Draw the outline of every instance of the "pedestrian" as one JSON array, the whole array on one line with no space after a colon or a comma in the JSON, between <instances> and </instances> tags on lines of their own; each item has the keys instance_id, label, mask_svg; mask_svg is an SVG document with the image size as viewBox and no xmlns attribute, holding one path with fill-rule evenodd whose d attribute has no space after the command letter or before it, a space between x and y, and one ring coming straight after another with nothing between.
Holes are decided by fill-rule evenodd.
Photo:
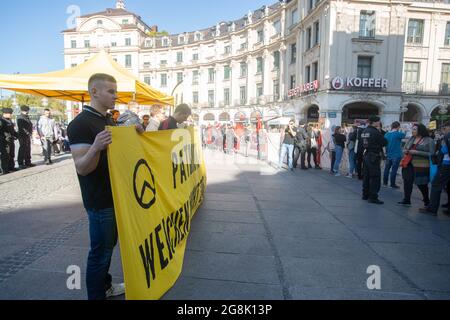
<instances>
[{"instance_id":1,"label":"pedestrian","mask_svg":"<svg viewBox=\"0 0 450 320\"><path fill-rule=\"evenodd\" d=\"M20 107L21 113L17 118L18 134L19 144L18 161L19 169L24 169L36 166L31 163L31 140L33 132L33 125L28 115L30 110L31 109L27 106L24 105Z\"/></svg>"},{"instance_id":2,"label":"pedestrian","mask_svg":"<svg viewBox=\"0 0 450 320\"><path fill-rule=\"evenodd\" d=\"M294 171L293 164L293 158L294 140L296 136L296 131L294 127L295 122L293 121L295 120L290 120L289 124L286 129L285 128L283 142L281 148L281 152L279 160L279 167L281 170L284 159L287 154L288 162L288 166L290 171Z\"/></svg>"},{"instance_id":3,"label":"pedestrian","mask_svg":"<svg viewBox=\"0 0 450 320\"><path fill-rule=\"evenodd\" d=\"M357 133L357 128L358 127L354 126L349 130L351 130L348 137L347 149L348 151L348 163L349 161L348 169L348 173L346 177L349 178L353 178L354 172L355 174L356 162L356 156L355 149Z\"/></svg>"},{"instance_id":4,"label":"pedestrian","mask_svg":"<svg viewBox=\"0 0 450 320\"><path fill-rule=\"evenodd\" d=\"M80 185L84 206L87 212L89 220L90 250L87 263L86 278L87 291L89 300L103 300L110 297L124 294L125 290L124 284L113 284L109 271L113 250L117 243L117 231L107 157L107 148L112 142L112 135L110 131L106 130L106 126L115 126L114 121L106 111L114 109L117 98L117 82L112 76L105 74L95 74L89 79L88 88L91 99L91 106L85 106L83 112L76 117L70 124L68 128L68 135Z\"/></svg>"},{"instance_id":5,"label":"pedestrian","mask_svg":"<svg viewBox=\"0 0 450 320\"><path fill-rule=\"evenodd\" d=\"M246 157L248 157L249 153L250 146L251 142L251 131L248 124L245 125L244 134L244 140L245 144L244 155Z\"/></svg>"},{"instance_id":6,"label":"pedestrian","mask_svg":"<svg viewBox=\"0 0 450 320\"><path fill-rule=\"evenodd\" d=\"M422 195L425 207L428 207L430 201L429 197L430 169L430 158L434 153L435 144L433 139L429 135L427 128L422 124L415 124L412 129L412 136L406 144L404 148L404 156L401 161L403 182L404 186L404 199L399 204L408 206L411 205L411 196L414 184L416 184Z\"/></svg>"},{"instance_id":7,"label":"pedestrian","mask_svg":"<svg viewBox=\"0 0 450 320\"><path fill-rule=\"evenodd\" d=\"M340 176L339 170L344 150L345 149L346 137L345 135L341 133L341 127L337 126L335 129L333 136L335 144L335 160L333 168L334 175L336 176Z\"/></svg>"},{"instance_id":8,"label":"pedestrian","mask_svg":"<svg viewBox=\"0 0 450 320\"><path fill-rule=\"evenodd\" d=\"M2 174L5 175L19 170L15 168L15 163L14 159L15 155L15 146L14 141L19 137L15 129L15 126L11 119L13 113L13 109L9 108L2 108L2 117L0 117L0 154Z\"/></svg>"},{"instance_id":9,"label":"pedestrian","mask_svg":"<svg viewBox=\"0 0 450 320\"><path fill-rule=\"evenodd\" d=\"M38 121L37 125L37 129L41 142L43 148L44 156L44 160L47 165L53 164L52 159L51 161L52 149L53 144L56 140L56 131L55 122L52 118L50 109L45 109L43 114Z\"/></svg>"},{"instance_id":10,"label":"pedestrian","mask_svg":"<svg viewBox=\"0 0 450 320\"><path fill-rule=\"evenodd\" d=\"M364 147L361 136L363 132L367 127L365 124L361 124L361 125L357 127L356 142L355 141L356 162L356 169L358 177L359 180L363 180L363 176L364 156Z\"/></svg>"},{"instance_id":11,"label":"pedestrian","mask_svg":"<svg viewBox=\"0 0 450 320\"><path fill-rule=\"evenodd\" d=\"M379 200L378 195L381 183L381 167L382 149L387 145L387 141L380 131L380 118L377 116L371 116L369 119L369 126L362 132L361 136L364 149L364 156L363 163L364 167L363 178L363 194L362 199L374 204L383 204L383 201Z\"/></svg>"},{"instance_id":12,"label":"pedestrian","mask_svg":"<svg viewBox=\"0 0 450 320\"><path fill-rule=\"evenodd\" d=\"M319 128L316 128L316 137L318 147L317 148L317 155L316 160L318 165L317 169L320 170L322 170L321 163L322 145L323 146L322 134Z\"/></svg>"},{"instance_id":13,"label":"pedestrian","mask_svg":"<svg viewBox=\"0 0 450 320\"><path fill-rule=\"evenodd\" d=\"M436 216L438 211L441 198L442 189L446 188L447 194L447 204L445 204L441 207L448 209L443 212L449 216L450 212L448 211L450 199L450 151L450 120L444 124L443 129L443 137L439 144L440 154L438 161L438 170L432 181L431 186L430 204L426 207L418 210L423 213L430 214Z\"/></svg>"},{"instance_id":14,"label":"pedestrian","mask_svg":"<svg viewBox=\"0 0 450 320\"><path fill-rule=\"evenodd\" d=\"M331 132L329 135L329 139L330 139L324 151L328 151L328 153L330 161L330 173L334 175L334 166L336 158L335 146L334 135L333 133L336 127L337 126L332 126L331 131Z\"/></svg>"},{"instance_id":15,"label":"pedestrian","mask_svg":"<svg viewBox=\"0 0 450 320\"><path fill-rule=\"evenodd\" d=\"M153 106L151 110L150 117L148 125L145 130L147 131L145 132L157 132L161 123L164 119L164 115L163 115L161 107L157 106Z\"/></svg>"},{"instance_id":16,"label":"pedestrian","mask_svg":"<svg viewBox=\"0 0 450 320\"><path fill-rule=\"evenodd\" d=\"M192 112L190 107L186 104L180 104L175 110L174 115L170 117L162 122L161 123L159 127L159 130L169 130L176 129L178 128L178 124L182 124L191 116Z\"/></svg>"},{"instance_id":17,"label":"pedestrian","mask_svg":"<svg viewBox=\"0 0 450 320\"><path fill-rule=\"evenodd\" d=\"M307 141L307 155L308 169L312 169L311 161L311 157L312 155L313 159L315 165L315 169L316 169L320 168L317 162L317 146L318 148L316 132L313 129L312 124L310 124L307 128L307 138L306 143Z\"/></svg>"},{"instance_id":18,"label":"pedestrian","mask_svg":"<svg viewBox=\"0 0 450 320\"><path fill-rule=\"evenodd\" d=\"M383 185L387 187L389 178L390 176L390 187L396 189L400 189L396 184L396 178L399 166L403 153L401 147L402 142L405 138L406 134L400 131L400 123L396 121L391 124L391 131L385 134L385 137L389 144L386 147L386 162L384 172L383 181Z\"/></svg>"},{"instance_id":19,"label":"pedestrian","mask_svg":"<svg viewBox=\"0 0 450 320\"><path fill-rule=\"evenodd\" d=\"M142 123L141 123L144 130L146 130L149 124L150 119L150 115L145 115L143 116L142 117Z\"/></svg>"},{"instance_id":20,"label":"pedestrian","mask_svg":"<svg viewBox=\"0 0 450 320\"><path fill-rule=\"evenodd\" d=\"M300 157L300 165L302 170L306 170L308 169L305 163L306 162L307 142L308 137L307 132L304 127L304 123L305 122L301 121L299 123L299 127L296 128L296 134L294 147L293 162L293 167L296 168L298 164L298 160Z\"/></svg>"}]
</instances>

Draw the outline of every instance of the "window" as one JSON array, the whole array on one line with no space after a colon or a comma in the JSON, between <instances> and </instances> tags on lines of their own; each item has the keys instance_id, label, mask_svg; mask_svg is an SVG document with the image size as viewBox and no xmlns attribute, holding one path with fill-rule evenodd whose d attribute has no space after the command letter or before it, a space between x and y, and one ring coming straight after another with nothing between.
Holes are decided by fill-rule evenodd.
<instances>
[{"instance_id":1,"label":"window","mask_svg":"<svg viewBox=\"0 0 450 320\"><path fill-rule=\"evenodd\" d=\"M177 62L180 63L183 61L183 52L177 52Z\"/></svg>"},{"instance_id":2,"label":"window","mask_svg":"<svg viewBox=\"0 0 450 320\"><path fill-rule=\"evenodd\" d=\"M185 42L185 37L183 36L179 36L178 41L179 44L184 44Z\"/></svg>"},{"instance_id":3,"label":"window","mask_svg":"<svg viewBox=\"0 0 450 320\"><path fill-rule=\"evenodd\" d=\"M125 58L125 67L127 68L131 68L132 66L132 56L130 55L126 55Z\"/></svg>"},{"instance_id":4,"label":"window","mask_svg":"<svg viewBox=\"0 0 450 320\"><path fill-rule=\"evenodd\" d=\"M420 63L418 62L405 62L404 78L404 82L413 83L418 83L420 79Z\"/></svg>"},{"instance_id":5,"label":"window","mask_svg":"<svg viewBox=\"0 0 450 320\"><path fill-rule=\"evenodd\" d=\"M152 42L149 38L148 40L145 40L145 47L148 48L152 46Z\"/></svg>"},{"instance_id":6,"label":"window","mask_svg":"<svg viewBox=\"0 0 450 320\"><path fill-rule=\"evenodd\" d=\"M77 46L76 40L71 40L71 48L76 48Z\"/></svg>"},{"instance_id":7,"label":"window","mask_svg":"<svg viewBox=\"0 0 450 320\"><path fill-rule=\"evenodd\" d=\"M263 96L263 85L262 83L258 83L257 85L256 83L256 94L258 98L262 96Z\"/></svg>"},{"instance_id":8,"label":"window","mask_svg":"<svg viewBox=\"0 0 450 320\"><path fill-rule=\"evenodd\" d=\"M167 87L167 74L161 74L161 87Z\"/></svg>"},{"instance_id":9,"label":"window","mask_svg":"<svg viewBox=\"0 0 450 320\"><path fill-rule=\"evenodd\" d=\"M292 25L297 24L299 20L298 11L299 10L295 9L291 12L291 19Z\"/></svg>"},{"instance_id":10,"label":"window","mask_svg":"<svg viewBox=\"0 0 450 320\"><path fill-rule=\"evenodd\" d=\"M103 21L101 20L97 20L97 26L99 27L103 26Z\"/></svg>"},{"instance_id":11,"label":"window","mask_svg":"<svg viewBox=\"0 0 450 320\"><path fill-rule=\"evenodd\" d=\"M357 72L357 76L360 78L371 78L372 76L372 57L364 56L358 56Z\"/></svg>"},{"instance_id":12,"label":"window","mask_svg":"<svg viewBox=\"0 0 450 320\"><path fill-rule=\"evenodd\" d=\"M257 74L263 73L263 59L262 57L258 57L257 60Z\"/></svg>"},{"instance_id":13,"label":"window","mask_svg":"<svg viewBox=\"0 0 450 320\"><path fill-rule=\"evenodd\" d=\"M243 42L245 43L241 43L240 50L246 50L247 48L247 42Z\"/></svg>"},{"instance_id":14,"label":"window","mask_svg":"<svg viewBox=\"0 0 450 320\"><path fill-rule=\"evenodd\" d=\"M246 86L242 86L241 88L240 86L240 104L246 104L247 102L247 91Z\"/></svg>"},{"instance_id":15,"label":"window","mask_svg":"<svg viewBox=\"0 0 450 320\"><path fill-rule=\"evenodd\" d=\"M225 88L224 91L224 104L227 106L231 105L230 104L230 90L229 88Z\"/></svg>"},{"instance_id":16,"label":"window","mask_svg":"<svg viewBox=\"0 0 450 320\"><path fill-rule=\"evenodd\" d=\"M198 70L194 70L193 73L193 82L191 82L195 85L197 85L199 81L199 72Z\"/></svg>"},{"instance_id":17,"label":"window","mask_svg":"<svg viewBox=\"0 0 450 320\"><path fill-rule=\"evenodd\" d=\"M281 34L281 24L280 20L278 20L274 22L273 25L275 32L276 35Z\"/></svg>"},{"instance_id":18,"label":"window","mask_svg":"<svg viewBox=\"0 0 450 320\"><path fill-rule=\"evenodd\" d=\"M225 46L224 51L225 54L230 54L231 52L231 46L229 45L227 46Z\"/></svg>"},{"instance_id":19,"label":"window","mask_svg":"<svg viewBox=\"0 0 450 320\"><path fill-rule=\"evenodd\" d=\"M197 32L195 35L195 37L196 41L200 41L202 37L201 33Z\"/></svg>"},{"instance_id":20,"label":"window","mask_svg":"<svg viewBox=\"0 0 450 320\"><path fill-rule=\"evenodd\" d=\"M292 44L291 45L291 64L296 63L297 51L296 47L296 43Z\"/></svg>"},{"instance_id":21,"label":"window","mask_svg":"<svg viewBox=\"0 0 450 320\"><path fill-rule=\"evenodd\" d=\"M129 24L129 20L127 19L123 19L122 22L122 24L126 25Z\"/></svg>"},{"instance_id":22,"label":"window","mask_svg":"<svg viewBox=\"0 0 450 320\"><path fill-rule=\"evenodd\" d=\"M445 40L444 45L446 46L450 46L450 22L447 22L446 27Z\"/></svg>"},{"instance_id":23,"label":"window","mask_svg":"<svg viewBox=\"0 0 450 320\"><path fill-rule=\"evenodd\" d=\"M125 38L125 46L131 46L131 38Z\"/></svg>"},{"instance_id":24,"label":"window","mask_svg":"<svg viewBox=\"0 0 450 320\"><path fill-rule=\"evenodd\" d=\"M273 89L274 101L275 101L279 100L280 96L280 87L278 79L277 81L276 79L273 83Z\"/></svg>"},{"instance_id":25,"label":"window","mask_svg":"<svg viewBox=\"0 0 450 320\"><path fill-rule=\"evenodd\" d=\"M290 78L290 89L294 89L296 85L296 77L295 75L291 75Z\"/></svg>"},{"instance_id":26,"label":"window","mask_svg":"<svg viewBox=\"0 0 450 320\"><path fill-rule=\"evenodd\" d=\"M306 66L305 69L305 78L304 78L306 83L310 83L311 81L311 66Z\"/></svg>"},{"instance_id":27,"label":"window","mask_svg":"<svg viewBox=\"0 0 450 320\"><path fill-rule=\"evenodd\" d=\"M227 66L224 66L224 80L229 80L231 75L231 67L229 65L225 65Z\"/></svg>"},{"instance_id":28,"label":"window","mask_svg":"<svg viewBox=\"0 0 450 320\"><path fill-rule=\"evenodd\" d=\"M316 63L313 63L312 67L313 67L312 72L312 74L313 72L312 77L313 82L314 80L318 80L318 62L314 62Z\"/></svg>"},{"instance_id":29,"label":"window","mask_svg":"<svg viewBox=\"0 0 450 320\"><path fill-rule=\"evenodd\" d=\"M241 62L240 65L240 77L246 77L247 75L247 63L245 62Z\"/></svg>"},{"instance_id":30,"label":"window","mask_svg":"<svg viewBox=\"0 0 450 320\"><path fill-rule=\"evenodd\" d=\"M408 23L408 28L407 43L412 44L422 44L423 40L424 24L424 20L414 19L410 19Z\"/></svg>"},{"instance_id":31,"label":"window","mask_svg":"<svg viewBox=\"0 0 450 320\"><path fill-rule=\"evenodd\" d=\"M71 66L71 68L73 68L77 66L77 63L72 63Z\"/></svg>"},{"instance_id":32,"label":"window","mask_svg":"<svg viewBox=\"0 0 450 320\"><path fill-rule=\"evenodd\" d=\"M183 82L183 74L182 72L178 72L177 75L177 84Z\"/></svg>"},{"instance_id":33,"label":"window","mask_svg":"<svg viewBox=\"0 0 450 320\"><path fill-rule=\"evenodd\" d=\"M116 47L117 46L117 42L111 42L111 47Z\"/></svg>"},{"instance_id":34,"label":"window","mask_svg":"<svg viewBox=\"0 0 450 320\"><path fill-rule=\"evenodd\" d=\"M199 92L195 91L193 93L193 103L197 104L199 101L198 93Z\"/></svg>"},{"instance_id":35,"label":"window","mask_svg":"<svg viewBox=\"0 0 450 320\"><path fill-rule=\"evenodd\" d=\"M312 43L312 30L313 29L309 28L307 30L306 36L306 40L307 50L309 50L312 46L311 41Z\"/></svg>"},{"instance_id":36,"label":"window","mask_svg":"<svg viewBox=\"0 0 450 320\"><path fill-rule=\"evenodd\" d=\"M257 33L257 43L263 43L264 41L264 31L262 30L258 30Z\"/></svg>"},{"instance_id":37,"label":"window","mask_svg":"<svg viewBox=\"0 0 450 320\"><path fill-rule=\"evenodd\" d=\"M167 64L167 60L160 60L160 65L166 65Z\"/></svg>"},{"instance_id":38,"label":"window","mask_svg":"<svg viewBox=\"0 0 450 320\"><path fill-rule=\"evenodd\" d=\"M314 23L314 45L315 45L319 44L320 40L320 26L319 21L318 21Z\"/></svg>"},{"instance_id":39,"label":"window","mask_svg":"<svg viewBox=\"0 0 450 320\"><path fill-rule=\"evenodd\" d=\"M194 54L193 55L192 61L193 60L194 61L198 61L199 57L198 53Z\"/></svg>"},{"instance_id":40,"label":"window","mask_svg":"<svg viewBox=\"0 0 450 320\"><path fill-rule=\"evenodd\" d=\"M169 44L169 39L168 38L164 38L163 40L162 38L162 46L167 47Z\"/></svg>"},{"instance_id":41,"label":"window","mask_svg":"<svg viewBox=\"0 0 450 320\"><path fill-rule=\"evenodd\" d=\"M86 48L90 48L90 40L84 40L84 47Z\"/></svg>"},{"instance_id":42,"label":"window","mask_svg":"<svg viewBox=\"0 0 450 320\"><path fill-rule=\"evenodd\" d=\"M273 54L274 60L274 66L273 64L274 70L279 70L280 66L280 53L279 51L275 51Z\"/></svg>"},{"instance_id":43,"label":"window","mask_svg":"<svg viewBox=\"0 0 450 320\"><path fill-rule=\"evenodd\" d=\"M149 76L145 76L144 78L144 82L148 85L152 84L151 83L151 77Z\"/></svg>"},{"instance_id":44,"label":"window","mask_svg":"<svg viewBox=\"0 0 450 320\"><path fill-rule=\"evenodd\" d=\"M364 10L360 12L360 26L359 37L364 38L374 38L375 36L376 22L375 12L373 11L368 11Z\"/></svg>"},{"instance_id":45,"label":"window","mask_svg":"<svg viewBox=\"0 0 450 320\"><path fill-rule=\"evenodd\" d=\"M314 0L309 0L308 5L308 11L311 11L314 7Z\"/></svg>"},{"instance_id":46,"label":"window","mask_svg":"<svg viewBox=\"0 0 450 320\"><path fill-rule=\"evenodd\" d=\"M209 68L208 71L208 81L209 83L213 83L215 80L215 72L214 68Z\"/></svg>"},{"instance_id":47,"label":"window","mask_svg":"<svg viewBox=\"0 0 450 320\"><path fill-rule=\"evenodd\" d=\"M215 103L214 90L209 90L208 93L208 103L209 107L214 107Z\"/></svg>"},{"instance_id":48,"label":"window","mask_svg":"<svg viewBox=\"0 0 450 320\"><path fill-rule=\"evenodd\" d=\"M439 93L443 95L449 95L450 91L449 92L450 76L450 64L448 63L443 63L442 65L441 76L441 80L440 89Z\"/></svg>"}]
</instances>

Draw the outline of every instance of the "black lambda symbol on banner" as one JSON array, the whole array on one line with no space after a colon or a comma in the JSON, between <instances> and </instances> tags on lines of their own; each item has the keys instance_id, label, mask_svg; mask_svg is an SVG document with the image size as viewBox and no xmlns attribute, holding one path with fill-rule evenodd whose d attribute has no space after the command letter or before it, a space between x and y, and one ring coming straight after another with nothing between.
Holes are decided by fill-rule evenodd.
<instances>
[{"instance_id":1,"label":"black lambda symbol on banner","mask_svg":"<svg viewBox=\"0 0 450 320\"><path fill-rule=\"evenodd\" d=\"M155 204L156 200L156 189L154 176L150 167L147 162L142 158L136 165L134 172L133 179L133 183L134 193L137 201L140 206L145 209L148 209Z\"/></svg>"}]
</instances>

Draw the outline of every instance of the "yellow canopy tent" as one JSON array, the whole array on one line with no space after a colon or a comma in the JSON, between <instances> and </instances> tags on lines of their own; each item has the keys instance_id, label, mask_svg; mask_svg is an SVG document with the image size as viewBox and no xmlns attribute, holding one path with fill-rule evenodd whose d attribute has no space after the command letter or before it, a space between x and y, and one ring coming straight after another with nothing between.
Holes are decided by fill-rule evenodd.
<instances>
[{"instance_id":1,"label":"yellow canopy tent","mask_svg":"<svg viewBox=\"0 0 450 320\"><path fill-rule=\"evenodd\" d=\"M130 72L121 66L108 55L104 50L100 52L82 64L70 69L41 74L29 75L8 75L0 74L0 88L9 90L52 98L64 100L83 102L91 101L88 91L88 81L91 76L96 73L105 73L111 75L117 80L118 90L118 103L125 104L134 101L141 105L174 105L174 98L152 88L148 85L140 80Z\"/></svg>"}]
</instances>

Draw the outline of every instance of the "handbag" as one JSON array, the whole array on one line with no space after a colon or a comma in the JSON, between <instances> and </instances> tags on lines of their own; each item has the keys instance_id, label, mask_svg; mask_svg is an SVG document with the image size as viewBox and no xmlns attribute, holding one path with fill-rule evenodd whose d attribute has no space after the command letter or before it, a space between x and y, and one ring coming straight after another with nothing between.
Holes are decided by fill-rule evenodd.
<instances>
[{"instance_id":1,"label":"handbag","mask_svg":"<svg viewBox=\"0 0 450 320\"><path fill-rule=\"evenodd\" d=\"M400 162L400 166L403 168L407 168L409 164L412 160L413 155L409 153L405 155L404 156ZM423 139L422 137L417 144L407 150L415 150L418 144L420 144Z\"/></svg>"}]
</instances>

